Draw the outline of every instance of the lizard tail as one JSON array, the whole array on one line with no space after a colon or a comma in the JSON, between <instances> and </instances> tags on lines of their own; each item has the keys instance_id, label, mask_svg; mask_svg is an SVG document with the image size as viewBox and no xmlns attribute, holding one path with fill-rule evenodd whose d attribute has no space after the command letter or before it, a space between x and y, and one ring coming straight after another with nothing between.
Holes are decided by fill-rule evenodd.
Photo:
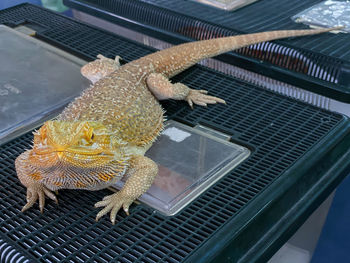
<instances>
[{"instance_id":1,"label":"lizard tail","mask_svg":"<svg viewBox=\"0 0 350 263\"><path fill-rule=\"evenodd\" d=\"M156 71L162 73L167 76L171 77L179 73L200 61L200 60L215 56L237 49L262 42L285 38L318 34L335 30L338 30L344 27L333 27L335 28L298 30L285 30L273 31L249 34L212 39L187 43L172 47L149 55L152 60L156 61L155 66Z\"/></svg>"}]
</instances>

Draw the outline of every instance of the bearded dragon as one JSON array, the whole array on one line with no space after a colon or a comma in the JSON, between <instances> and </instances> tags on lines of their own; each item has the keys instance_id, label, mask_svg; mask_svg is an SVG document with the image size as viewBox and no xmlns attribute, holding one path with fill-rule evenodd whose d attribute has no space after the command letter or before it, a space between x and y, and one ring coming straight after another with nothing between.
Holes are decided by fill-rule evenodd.
<instances>
[{"instance_id":1,"label":"bearded dragon","mask_svg":"<svg viewBox=\"0 0 350 263\"><path fill-rule=\"evenodd\" d=\"M57 202L57 198L53 192L59 189L76 189L97 190L109 187L124 176L128 178L123 188L117 193L104 197L102 201L96 203L94 207L104 207L97 215L96 220L110 212L110 220L114 225L117 212L122 208L128 215L130 205L150 187L158 171L157 165L144 155L163 129L164 112L158 100L168 99L185 100L192 108L194 104L204 106L208 104L225 103L223 99L207 95L206 90L194 90L181 83L171 83L169 79L203 59L211 57L246 46L266 41L289 37L317 34L337 29L330 29L273 31L206 40L178 45L146 56L121 66L118 57L114 60L99 55L97 59L82 67L81 73L94 83L65 108L58 117L45 123L39 130L35 131L32 149L26 151L16 158L15 165L19 180L27 189L27 202L22 211L32 207L39 199L39 208L42 213L45 203L45 196Z\"/></svg>"}]
</instances>

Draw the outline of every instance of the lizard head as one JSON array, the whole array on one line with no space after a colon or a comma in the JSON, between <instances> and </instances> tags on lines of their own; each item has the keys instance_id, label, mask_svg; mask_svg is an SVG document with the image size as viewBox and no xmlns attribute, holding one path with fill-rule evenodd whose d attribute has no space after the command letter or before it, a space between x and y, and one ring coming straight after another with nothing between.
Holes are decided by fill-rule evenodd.
<instances>
[{"instance_id":1,"label":"lizard head","mask_svg":"<svg viewBox=\"0 0 350 263\"><path fill-rule=\"evenodd\" d=\"M120 65L119 62L120 57L116 56L114 60L103 56L103 55L98 54L97 58L99 58L85 65L81 68L81 74L92 82L93 84L102 78L106 77L107 76L118 69Z\"/></svg>"},{"instance_id":2,"label":"lizard head","mask_svg":"<svg viewBox=\"0 0 350 263\"><path fill-rule=\"evenodd\" d=\"M129 163L129 156L126 152L124 142L116 140L108 131L105 126L98 122L82 121L78 121L70 122L58 120L47 121L38 131L34 132L34 141L33 148L22 153L16 160L16 170L19 178L23 185L28 186L34 182L39 181L52 190L61 189L61 188L98 190L112 184L125 173Z\"/></svg>"},{"instance_id":3,"label":"lizard head","mask_svg":"<svg viewBox=\"0 0 350 263\"><path fill-rule=\"evenodd\" d=\"M82 121L70 122L55 120L53 121L47 121L38 131L34 133L34 143L31 158L32 164L43 168L58 165L58 163L71 166L72 165L87 168L99 167L105 165L113 160L124 160L125 156L122 151L122 147L115 142L112 143L111 137L104 125L98 122Z\"/></svg>"}]
</instances>

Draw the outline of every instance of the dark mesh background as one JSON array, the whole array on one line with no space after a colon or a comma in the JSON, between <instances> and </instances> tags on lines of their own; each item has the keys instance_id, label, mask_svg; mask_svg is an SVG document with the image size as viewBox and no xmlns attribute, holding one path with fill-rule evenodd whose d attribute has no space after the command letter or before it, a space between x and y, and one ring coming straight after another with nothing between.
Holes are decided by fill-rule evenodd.
<instances>
[{"instance_id":1,"label":"dark mesh background","mask_svg":"<svg viewBox=\"0 0 350 263\"><path fill-rule=\"evenodd\" d=\"M273 93L200 66L196 66L176 77L176 81L180 81L194 88L208 89L210 93L223 98L227 101L227 105L217 105L206 108L196 107L193 111L184 103L176 103L172 101L164 103L168 117L192 125L201 123L232 135L233 139L251 147L253 151L251 157L244 162L194 201L178 215L171 217L165 217L143 205L132 206L130 217L122 212L118 213L116 226L112 226L107 216L97 223L94 219L98 210L93 208L94 203L110 192L106 190L96 192L80 191L60 191L58 198L61 205L57 206L49 200L42 216L36 206L23 214L19 211L25 203L25 190L16 177L13 160L22 152L30 147L32 135L29 133L1 147L0 152L0 249L7 257L18 260L21 256L46 262L70 261L75 262L107 262L114 259L118 262L180 262L184 260L226 223L233 218L254 198L259 198L260 193L326 135L341 121L343 117L297 101ZM0 23L13 24L28 22L40 29L39 37L58 44L62 47L90 58L99 53L112 56L118 54L127 60L135 59L152 51L148 48L109 33L100 31L96 29L30 5L22 5L8 10L0 11ZM1 246L1 239L13 247Z\"/></svg>"}]
</instances>

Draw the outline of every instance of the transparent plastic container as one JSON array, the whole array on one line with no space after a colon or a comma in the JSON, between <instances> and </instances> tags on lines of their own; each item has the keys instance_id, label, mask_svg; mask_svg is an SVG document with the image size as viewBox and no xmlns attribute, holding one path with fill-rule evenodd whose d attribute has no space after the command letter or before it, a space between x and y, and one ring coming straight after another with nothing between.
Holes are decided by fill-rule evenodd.
<instances>
[{"instance_id":1,"label":"transparent plastic container","mask_svg":"<svg viewBox=\"0 0 350 263\"><path fill-rule=\"evenodd\" d=\"M34 128L49 119L57 115L64 107L68 103L90 85L88 81L80 73L80 69L86 62L56 48L8 27L0 25L0 53L1 57L0 64L0 145Z\"/></svg>"},{"instance_id":2,"label":"transparent plastic container","mask_svg":"<svg viewBox=\"0 0 350 263\"><path fill-rule=\"evenodd\" d=\"M168 121L165 129L161 135L145 155L158 164L159 170L158 175L150 189L138 199L141 201L164 214L169 216L177 213L209 187L244 160L250 155L250 151L246 148L228 141L229 137L203 126L197 126L193 128L174 121ZM120 190L127 178L123 178L123 180L118 182L115 187Z\"/></svg>"},{"instance_id":3,"label":"transparent plastic container","mask_svg":"<svg viewBox=\"0 0 350 263\"><path fill-rule=\"evenodd\" d=\"M340 30L343 32L350 32L350 1L338 1L328 0L319 3L310 7L294 16L291 18L296 22L303 23L312 27L329 27L344 26L344 28Z\"/></svg>"}]
</instances>

